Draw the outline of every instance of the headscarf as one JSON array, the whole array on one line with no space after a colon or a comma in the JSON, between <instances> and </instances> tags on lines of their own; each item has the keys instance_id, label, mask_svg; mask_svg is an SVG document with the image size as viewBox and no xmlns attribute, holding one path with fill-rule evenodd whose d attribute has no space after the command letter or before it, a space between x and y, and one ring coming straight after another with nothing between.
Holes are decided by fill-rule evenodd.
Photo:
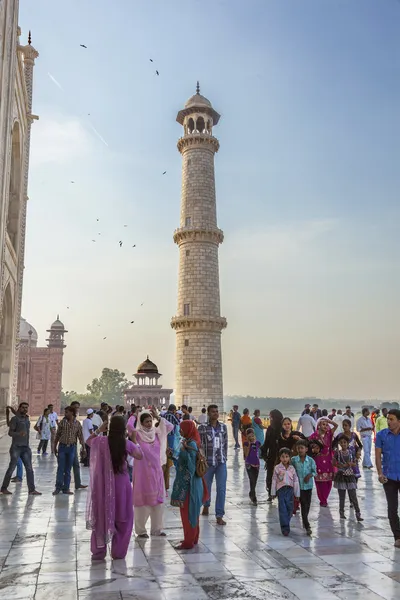
<instances>
[{"instance_id":1,"label":"headscarf","mask_svg":"<svg viewBox=\"0 0 400 600\"><path fill-rule=\"evenodd\" d=\"M316 422L316 430L319 430L320 423L323 421L327 421L328 419L328 417L320 417ZM329 424L331 428L334 427L330 424Z\"/></svg>"},{"instance_id":2,"label":"headscarf","mask_svg":"<svg viewBox=\"0 0 400 600\"><path fill-rule=\"evenodd\" d=\"M155 427L153 423L150 429L144 427L142 423L142 419L146 416L150 416L153 421L153 415L148 411L145 410L141 412L139 417L137 421L136 431L140 434L140 438L147 443L152 443L155 441L155 437L157 432Z\"/></svg>"},{"instance_id":3,"label":"headscarf","mask_svg":"<svg viewBox=\"0 0 400 600\"><path fill-rule=\"evenodd\" d=\"M142 416L150 416L153 420L153 415L147 410L141 412L137 422L136 430L138 433L142 441L149 444L154 443L157 435L160 443L160 462L162 467L167 461L166 451L167 449L167 436L173 427L170 423L163 418L161 418L158 427L154 427L153 423L150 429L143 427L141 420Z\"/></svg>"},{"instance_id":4,"label":"headscarf","mask_svg":"<svg viewBox=\"0 0 400 600\"><path fill-rule=\"evenodd\" d=\"M185 439L189 439L194 441L199 449L201 445L201 439L194 421L190 420L186 420L181 422L180 426L180 430L181 434Z\"/></svg>"},{"instance_id":5,"label":"headscarf","mask_svg":"<svg viewBox=\"0 0 400 600\"><path fill-rule=\"evenodd\" d=\"M109 447L108 438L99 436L91 440L90 465L90 489L87 497L86 514L86 528L94 531L96 546L99 549L104 548L110 540L115 530L115 480Z\"/></svg>"}]
</instances>

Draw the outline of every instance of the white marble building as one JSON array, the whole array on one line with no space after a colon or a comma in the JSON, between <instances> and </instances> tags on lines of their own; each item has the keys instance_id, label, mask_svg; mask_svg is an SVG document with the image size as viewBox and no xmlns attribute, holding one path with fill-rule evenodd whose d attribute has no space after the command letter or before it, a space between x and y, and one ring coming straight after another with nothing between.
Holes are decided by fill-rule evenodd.
<instances>
[{"instance_id":1,"label":"white marble building","mask_svg":"<svg viewBox=\"0 0 400 600\"><path fill-rule=\"evenodd\" d=\"M221 352L221 332L227 325L225 318L220 316L220 304L218 248L223 239L223 233L217 226L214 157L219 148L219 142L213 135L213 129L221 117L213 108L209 100L202 96L198 84L196 93L187 101L183 110L179 111L177 120L183 127L184 133L178 142L178 149L182 156L182 180L180 226L175 232L174 239L179 248L179 269L177 313L170 323L176 334L176 372L175 397L177 405L185 404L192 406L195 413L199 412L204 404L216 403L223 409L222 357Z\"/></svg>"},{"instance_id":2,"label":"white marble building","mask_svg":"<svg viewBox=\"0 0 400 600\"><path fill-rule=\"evenodd\" d=\"M16 401L18 358L18 344L24 264L25 237L31 124L37 117L32 114L32 90L34 61L38 57L38 53L31 44L30 33L27 45L21 45L20 40L21 33L18 24L19 0L0 0L0 99L0 285L0 423L4 416L5 405Z\"/></svg>"}]
</instances>

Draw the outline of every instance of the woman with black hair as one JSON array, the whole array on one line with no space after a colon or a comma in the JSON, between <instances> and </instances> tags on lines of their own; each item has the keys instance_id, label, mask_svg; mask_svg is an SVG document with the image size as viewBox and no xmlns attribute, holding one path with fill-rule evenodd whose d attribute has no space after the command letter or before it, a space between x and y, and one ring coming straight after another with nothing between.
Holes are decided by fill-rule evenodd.
<instances>
[{"instance_id":1,"label":"woman with black hair","mask_svg":"<svg viewBox=\"0 0 400 600\"><path fill-rule=\"evenodd\" d=\"M270 424L266 431L265 440L260 450L261 452L261 456L265 462L265 467L267 472L266 477L266 486L268 493L268 502L272 502L271 487L272 489L272 480L274 469L277 459L279 450L278 449L278 441L281 434L282 427L283 415L279 410L273 409L270 413L269 417L270 419Z\"/></svg>"},{"instance_id":2,"label":"woman with black hair","mask_svg":"<svg viewBox=\"0 0 400 600\"><path fill-rule=\"evenodd\" d=\"M136 433L132 433L132 441L126 439L125 421L123 416L118 415L111 417L109 430L107 438L99 434L107 431L107 420L85 441L91 449L90 472L90 491L88 497L86 513L87 528L92 530L91 543L92 560L103 560L106 555L108 543L112 538L111 555L114 560L125 558L131 538L134 516L133 512L132 489L127 470L127 456L129 455L140 461L143 457L142 451L136 443Z\"/></svg>"}]
</instances>

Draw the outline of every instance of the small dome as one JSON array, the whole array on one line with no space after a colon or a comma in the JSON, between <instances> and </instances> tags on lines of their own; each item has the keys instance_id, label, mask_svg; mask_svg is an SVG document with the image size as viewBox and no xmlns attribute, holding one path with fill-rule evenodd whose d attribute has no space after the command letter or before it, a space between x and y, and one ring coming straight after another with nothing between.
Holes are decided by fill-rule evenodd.
<instances>
[{"instance_id":1,"label":"small dome","mask_svg":"<svg viewBox=\"0 0 400 600\"><path fill-rule=\"evenodd\" d=\"M147 359L140 364L137 369L137 373L154 374L158 374L158 367L153 362L149 360L148 356Z\"/></svg>"},{"instance_id":2,"label":"small dome","mask_svg":"<svg viewBox=\"0 0 400 600\"><path fill-rule=\"evenodd\" d=\"M60 329L65 330L64 324L59 320L59 315L57 315L57 319L52 323L51 328L52 329Z\"/></svg>"},{"instance_id":3,"label":"small dome","mask_svg":"<svg viewBox=\"0 0 400 600\"><path fill-rule=\"evenodd\" d=\"M209 108L212 108L211 102L206 98L197 92L196 94L191 97L185 104L185 109L193 107L198 107L205 106Z\"/></svg>"},{"instance_id":4,"label":"small dome","mask_svg":"<svg viewBox=\"0 0 400 600\"><path fill-rule=\"evenodd\" d=\"M22 342L28 342L30 338L32 342L37 342L38 340L38 335L36 329L28 322L23 318L21 316L20 323L20 332L19 337Z\"/></svg>"}]
</instances>

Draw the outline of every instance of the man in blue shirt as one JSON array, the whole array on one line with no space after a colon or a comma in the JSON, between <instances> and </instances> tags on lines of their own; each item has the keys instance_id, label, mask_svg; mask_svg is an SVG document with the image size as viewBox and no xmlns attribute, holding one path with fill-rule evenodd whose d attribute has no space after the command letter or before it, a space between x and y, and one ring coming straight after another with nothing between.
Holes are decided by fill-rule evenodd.
<instances>
[{"instance_id":1,"label":"man in blue shirt","mask_svg":"<svg viewBox=\"0 0 400 600\"><path fill-rule=\"evenodd\" d=\"M379 481L383 484L388 506L388 515L389 521L395 540L395 547L400 549L400 521L398 511L398 500L400 489L400 410L396 409L391 409L388 413L388 428L378 432L376 438L375 449L376 469L377 467Z\"/></svg>"}]
</instances>

